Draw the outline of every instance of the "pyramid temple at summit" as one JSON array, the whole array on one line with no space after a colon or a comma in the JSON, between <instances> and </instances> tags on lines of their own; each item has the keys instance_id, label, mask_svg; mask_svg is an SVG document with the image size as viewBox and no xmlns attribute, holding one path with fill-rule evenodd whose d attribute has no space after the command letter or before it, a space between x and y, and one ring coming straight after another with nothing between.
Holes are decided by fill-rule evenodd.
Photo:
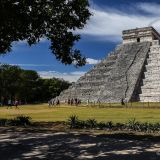
<instances>
[{"instance_id":1,"label":"pyramid temple at summit","mask_svg":"<svg viewBox=\"0 0 160 160\"><path fill-rule=\"evenodd\" d=\"M117 102L121 102L122 99L126 99L127 101L138 102L160 102L160 34L152 27L147 27L143 28L139 28L128 30L122 32L123 43L118 45L113 52L109 53L100 63L96 65L76 82L67 89L62 92L59 97L60 101L73 98L77 98L84 102L90 101L91 102L97 102L97 101L109 103Z\"/></svg>"}]
</instances>

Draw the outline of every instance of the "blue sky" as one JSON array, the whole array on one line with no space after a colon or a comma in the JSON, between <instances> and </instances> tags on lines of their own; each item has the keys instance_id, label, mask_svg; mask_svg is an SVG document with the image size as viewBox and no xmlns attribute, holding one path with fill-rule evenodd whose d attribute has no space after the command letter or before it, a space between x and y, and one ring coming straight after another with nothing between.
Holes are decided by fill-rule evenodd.
<instances>
[{"instance_id":1,"label":"blue sky","mask_svg":"<svg viewBox=\"0 0 160 160\"><path fill-rule=\"evenodd\" d=\"M77 69L73 66L66 66L57 61L54 56L49 49L49 41L43 40L38 44L34 46L30 47L24 42L14 43L13 47L11 52L4 56L0 56L0 62L14 65L18 65L25 69L29 69L36 70L41 76L46 78L50 78L54 76L59 78L63 78L70 81L75 81L86 72L102 59L107 56L107 54L115 48L117 44L122 43L121 34L122 30L134 28L139 27L143 27L151 25L160 32L160 0L91 0L90 3L91 4L90 9L93 15L83 30L76 31L81 34L81 40L77 43L75 47L79 48L82 52L87 58L89 64L83 67Z\"/></svg>"}]
</instances>

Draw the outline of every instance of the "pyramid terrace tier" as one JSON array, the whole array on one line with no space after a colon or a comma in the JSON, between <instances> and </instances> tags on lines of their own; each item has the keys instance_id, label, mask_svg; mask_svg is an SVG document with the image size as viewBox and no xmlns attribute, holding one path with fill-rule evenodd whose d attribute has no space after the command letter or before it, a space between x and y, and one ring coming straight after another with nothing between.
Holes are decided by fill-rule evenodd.
<instances>
[{"instance_id":1,"label":"pyramid terrace tier","mask_svg":"<svg viewBox=\"0 0 160 160\"><path fill-rule=\"evenodd\" d=\"M160 62L160 56L159 56L155 58L148 58L147 60L147 64L149 65L153 64L151 65L155 64L159 64Z\"/></svg>"},{"instance_id":2,"label":"pyramid terrace tier","mask_svg":"<svg viewBox=\"0 0 160 160\"><path fill-rule=\"evenodd\" d=\"M149 95L143 96L140 95L140 102L160 102L160 94L158 95L153 95L155 94L148 96Z\"/></svg>"},{"instance_id":3,"label":"pyramid terrace tier","mask_svg":"<svg viewBox=\"0 0 160 160\"><path fill-rule=\"evenodd\" d=\"M155 70L151 72L144 72L145 78L151 78L149 77L154 78L159 78L160 76L160 70Z\"/></svg>"},{"instance_id":4,"label":"pyramid terrace tier","mask_svg":"<svg viewBox=\"0 0 160 160\"><path fill-rule=\"evenodd\" d=\"M140 89L148 89L146 88L153 89L151 88L155 89L160 88L160 82L158 82L154 83L150 84L152 83L146 83L140 87L142 88Z\"/></svg>"},{"instance_id":5,"label":"pyramid terrace tier","mask_svg":"<svg viewBox=\"0 0 160 160\"><path fill-rule=\"evenodd\" d=\"M151 94L153 93L154 94L160 94L160 87L155 88L145 87L147 88L143 88L141 89L142 93L144 93L149 94L147 93Z\"/></svg>"},{"instance_id":6,"label":"pyramid terrace tier","mask_svg":"<svg viewBox=\"0 0 160 160\"><path fill-rule=\"evenodd\" d=\"M152 65L148 66L150 65L146 65L146 70L150 72L154 70L157 71L155 70L160 70L160 65L159 64L156 64Z\"/></svg>"}]
</instances>

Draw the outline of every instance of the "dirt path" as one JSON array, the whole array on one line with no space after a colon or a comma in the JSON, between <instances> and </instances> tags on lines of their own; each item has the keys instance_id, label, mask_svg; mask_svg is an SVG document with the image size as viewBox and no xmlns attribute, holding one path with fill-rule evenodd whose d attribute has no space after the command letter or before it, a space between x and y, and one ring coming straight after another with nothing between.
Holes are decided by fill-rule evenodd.
<instances>
[{"instance_id":1,"label":"dirt path","mask_svg":"<svg viewBox=\"0 0 160 160\"><path fill-rule=\"evenodd\" d=\"M57 132L53 133L49 132L37 132L35 133L31 131L19 131L11 129L1 128L0 135L0 160L13 160L32 159L32 160L36 159L59 160L85 160L89 159L100 160L160 160L160 154L155 153L160 151L160 140L148 140L146 139L142 140L141 137L137 138L120 136L121 135L102 135L84 134L80 134L77 132L68 133L62 132Z\"/></svg>"}]
</instances>

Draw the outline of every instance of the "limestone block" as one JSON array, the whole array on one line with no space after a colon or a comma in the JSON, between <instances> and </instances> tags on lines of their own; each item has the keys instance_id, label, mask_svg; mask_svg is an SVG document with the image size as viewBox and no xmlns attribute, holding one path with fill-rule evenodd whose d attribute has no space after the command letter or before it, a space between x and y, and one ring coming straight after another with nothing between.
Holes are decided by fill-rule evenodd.
<instances>
[{"instance_id":1,"label":"limestone block","mask_svg":"<svg viewBox=\"0 0 160 160\"><path fill-rule=\"evenodd\" d=\"M156 44L156 46L160 44L159 42L160 42L159 40L153 40L152 42L152 46L155 46Z\"/></svg>"}]
</instances>

